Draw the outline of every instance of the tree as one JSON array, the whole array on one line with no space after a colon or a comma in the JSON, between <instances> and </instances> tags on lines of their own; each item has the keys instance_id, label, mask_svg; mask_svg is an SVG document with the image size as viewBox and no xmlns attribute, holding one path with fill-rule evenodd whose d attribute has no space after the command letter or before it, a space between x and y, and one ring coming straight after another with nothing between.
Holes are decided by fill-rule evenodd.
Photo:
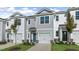
<instances>
[{"instance_id":1,"label":"tree","mask_svg":"<svg viewBox=\"0 0 79 59\"><path fill-rule=\"evenodd\" d=\"M18 19L19 18L15 17L14 22L15 23L11 25L11 29L15 35L15 45L17 42L16 38L18 27Z\"/></svg>"},{"instance_id":2,"label":"tree","mask_svg":"<svg viewBox=\"0 0 79 59\"><path fill-rule=\"evenodd\" d=\"M73 15L72 17L69 11L67 14L67 20L66 27L68 32L68 36L67 40L68 38L68 42L70 42L71 36L71 34L73 30L76 26L76 23L75 25L74 20Z\"/></svg>"}]
</instances>

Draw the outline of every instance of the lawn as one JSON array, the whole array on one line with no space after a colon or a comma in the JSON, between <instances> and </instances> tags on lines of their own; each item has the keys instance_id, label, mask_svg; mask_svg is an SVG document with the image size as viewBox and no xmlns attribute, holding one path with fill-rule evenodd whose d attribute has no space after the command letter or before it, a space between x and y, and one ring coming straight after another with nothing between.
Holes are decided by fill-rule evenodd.
<instances>
[{"instance_id":1,"label":"lawn","mask_svg":"<svg viewBox=\"0 0 79 59\"><path fill-rule=\"evenodd\" d=\"M75 45L71 45L63 44L52 44L51 46L51 50L54 51L79 51L79 46Z\"/></svg>"},{"instance_id":2,"label":"lawn","mask_svg":"<svg viewBox=\"0 0 79 59\"><path fill-rule=\"evenodd\" d=\"M25 51L33 46L34 45L24 44L17 44L17 45L6 48L1 50L2 51Z\"/></svg>"}]
</instances>

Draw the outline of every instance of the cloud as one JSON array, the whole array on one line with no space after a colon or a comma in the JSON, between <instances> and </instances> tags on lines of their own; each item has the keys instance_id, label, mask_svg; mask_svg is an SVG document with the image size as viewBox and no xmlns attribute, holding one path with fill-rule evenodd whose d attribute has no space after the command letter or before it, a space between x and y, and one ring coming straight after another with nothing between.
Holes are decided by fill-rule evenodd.
<instances>
[{"instance_id":1,"label":"cloud","mask_svg":"<svg viewBox=\"0 0 79 59\"><path fill-rule=\"evenodd\" d=\"M37 12L32 9L26 8L27 7L23 8L21 9L23 10L20 10L21 13L27 15L31 15L35 13L35 12Z\"/></svg>"},{"instance_id":2,"label":"cloud","mask_svg":"<svg viewBox=\"0 0 79 59\"><path fill-rule=\"evenodd\" d=\"M3 18L7 18L11 15L16 12L19 12L26 16L32 15L36 13L37 12L39 8L33 7L35 8L31 7L33 8L23 7L0 7L0 17ZM56 11L57 12L61 10L61 8L52 8L52 7L49 9Z\"/></svg>"},{"instance_id":3,"label":"cloud","mask_svg":"<svg viewBox=\"0 0 79 59\"><path fill-rule=\"evenodd\" d=\"M9 12L11 11L14 12L15 10L15 8L14 7L10 7L6 10Z\"/></svg>"},{"instance_id":4,"label":"cloud","mask_svg":"<svg viewBox=\"0 0 79 59\"><path fill-rule=\"evenodd\" d=\"M59 12L60 10L56 8L51 8L49 9L56 11L54 12Z\"/></svg>"},{"instance_id":5,"label":"cloud","mask_svg":"<svg viewBox=\"0 0 79 59\"><path fill-rule=\"evenodd\" d=\"M0 17L3 18L7 18L11 15L16 12L19 12L25 15L25 16L32 15L37 11L35 11L29 8L25 7L21 8L20 6L19 9L15 9L18 7L14 8L16 7L3 7L5 8L0 8Z\"/></svg>"},{"instance_id":6,"label":"cloud","mask_svg":"<svg viewBox=\"0 0 79 59\"><path fill-rule=\"evenodd\" d=\"M37 10L37 8L33 8L33 10Z\"/></svg>"}]
</instances>

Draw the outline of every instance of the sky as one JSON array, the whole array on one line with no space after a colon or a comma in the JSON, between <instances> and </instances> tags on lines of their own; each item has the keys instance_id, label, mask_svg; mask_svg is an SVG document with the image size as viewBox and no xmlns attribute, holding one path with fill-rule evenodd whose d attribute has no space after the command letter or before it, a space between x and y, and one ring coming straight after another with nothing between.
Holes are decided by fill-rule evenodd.
<instances>
[{"instance_id":1,"label":"sky","mask_svg":"<svg viewBox=\"0 0 79 59\"><path fill-rule=\"evenodd\" d=\"M26 16L28 16L32 15L37 12L44 7L0 7L0 18L7 18L11 15L16 12L20 12L22 14ZM53 10L57 12L60 11L65 11L69 8L67 7L46 7L49 8L51 10Z\"/></svg>"}]
</instances>

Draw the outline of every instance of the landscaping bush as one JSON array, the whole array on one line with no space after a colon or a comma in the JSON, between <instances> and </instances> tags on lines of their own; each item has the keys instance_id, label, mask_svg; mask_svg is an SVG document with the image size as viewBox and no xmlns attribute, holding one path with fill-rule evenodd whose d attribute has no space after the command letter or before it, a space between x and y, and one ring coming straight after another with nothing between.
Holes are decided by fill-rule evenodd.
<instances>
[{"instance_id":1,"label":"landscaping bush","mask_svg":"<svg viewBox=\"0 0 79 59\"><path fill-rule=\"evenodd\" d=\"M29 41L30 40L22 40L22 41L24 45L30 44Z\"/></svg>"},{"instance_id":2,"label":"landscaping bush","mask_svg":"<svg viewBox=\"0 0 79 59\"><path fill-rule=\"evenodd\" d=\"M66 51L79 51L76 49L65 49L67 50L63 50Z\"/></svg>"},{"instance_id":3,"label":"landscaping bush","mask_svg":"<svg viewBox=\"0 0 79 59\"><path fill-rule=\"evenodd\" d=\"M33 42L31 42L31 45L35 45L35 43Z\"/></svg>"},{"instance_id":4,"label":"landscaping bush","mask_svg":"<svg viewBox=\"0 0 79 59\"><path fill-rule=\"evenodd\" d=\"M72 42L72 45L75 45L75 42Z\"/></svg>"},{"instance_id":5,"label":"landscaping bush","mask_svg":"<svg viewBox=\"0 0 79 59\"><path fill-rule=\"evenodd\" d=\"M30 42L33 42L33 40L30 40Z\"/></svg>"},{"instance_id":6,"label":"landscaping bush","mask_svg":"<svg viewBox=\"0 0 79 59\"><path fill-rule=\"evenodd\" d=\"M17 51L21 49L20 47L12 47L8 50L13 51Z\"/></svg>"},{"instance_id":7,"label":"landscaping bush","mask_svg":"<svg viewBox=\"0 0 79 59\"><path fill-rule=\"evenodd\" d=\"M26 45L35 45L35 44L31 39L29 43L29 40L24 41L26 40L22 40L23 44Z\"/></svg>"},{"instance_id":8,"label":"landscaping bush","mask_svg":"<svg viewBox=\"0 0 79 59\"><path fill-rule=\"evenodd\" d=\"M56 42L56 44L64 44L63 41L58 41L60 42Z\"/></svg>"},{"instance_id":9,"label":"landscaping bush","mask_svg":"<svg viewBox=\"0 0 79 59\"><path fill-rule=\"evenodd\" d=\"M6 44L8 42L4 41L0 41L0 44Z\"/></svg>"},{"instance_id":10,"label":"landscaping bush","mask_svg":"<svg viewBox=\"0 0 79 59\"><path fill-rule=\"evenodd\" d=\"M30 43L29 44L34 45L36 44L32 41L34 40L30 40Z\"/></svg>"},{"instance_id":11,"label":"landscaping bush","mask_svg":"<svg viewBox=\"0 0 79 59\"><path fill-rule=\"evenodd\" d=\"M7 41L10 42L9 38Z\"/></svg>"}]
</instances>

